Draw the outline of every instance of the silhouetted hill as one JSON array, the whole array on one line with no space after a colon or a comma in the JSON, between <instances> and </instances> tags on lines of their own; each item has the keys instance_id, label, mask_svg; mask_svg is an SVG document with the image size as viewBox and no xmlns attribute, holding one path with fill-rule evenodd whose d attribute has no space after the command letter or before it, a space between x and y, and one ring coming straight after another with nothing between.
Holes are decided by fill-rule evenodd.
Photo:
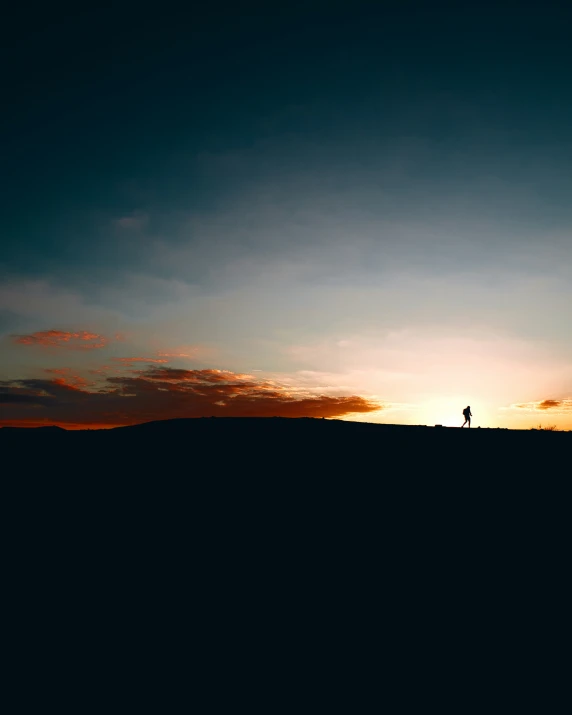
<instances>
[{"instance_id":1,"label":"silhouetted hill","mask_svg":"<svg viewBox=\"0 0 572 715\"><path fill-rule=\"evenodd\" d=\"M102 475L126 476L135 470L140 474L159 471L166 477L184 473L194 480L208 475L244 477L259 475L270 479L280 477L352 475L356 478L375 475L381 478L414 475L434 478L450 474L460 477L477 471L484 480L494 474L530 470L549 475L567 473L572 445L572 432L551 432L543 431L387 425L306 418L200 418L167 420L105 430L67 431L54 426L35 429L9 428L0 429L0 447L28 471L48 462L58 465L59 474L85 475L93 471Z\"/></svg>"}]
</instances>

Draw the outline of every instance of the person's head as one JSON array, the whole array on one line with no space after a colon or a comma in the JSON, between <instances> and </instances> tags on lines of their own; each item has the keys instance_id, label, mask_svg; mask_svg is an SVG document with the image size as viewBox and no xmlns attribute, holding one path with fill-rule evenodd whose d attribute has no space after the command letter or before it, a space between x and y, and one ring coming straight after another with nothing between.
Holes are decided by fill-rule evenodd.
<instances>
[{"instance_id":1,"label":"person's head","mask_svg":"<svg viewBox=\"0 0 572 715\"><path fill-rule=\"evenodd\" d=\"M468 407L465 409L470 410L470 406L466 406Z\"/></svg>"}]
</instances>

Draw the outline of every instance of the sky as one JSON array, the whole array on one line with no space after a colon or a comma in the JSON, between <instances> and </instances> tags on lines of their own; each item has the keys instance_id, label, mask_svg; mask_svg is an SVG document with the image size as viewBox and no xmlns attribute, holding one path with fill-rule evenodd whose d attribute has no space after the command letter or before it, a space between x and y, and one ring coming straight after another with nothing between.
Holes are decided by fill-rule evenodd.
<instances>
[{"instance_id":1,"label":"sky","mask_svg":"<svg viewBox=\"0 0 572 715\"><path fill-rule=\"evenodd\" d=\"M224 416L309 416L385 423L461 425L464 406L472 407L473 426L523 428L552 425L572 430L572 109L570 8L548 4L306 2L209 4L203 8L118 2L67 8L12 9L0 52L4 107L0 136L0 425L107 427L175 417Z\"/></svg>"}]
</instances>

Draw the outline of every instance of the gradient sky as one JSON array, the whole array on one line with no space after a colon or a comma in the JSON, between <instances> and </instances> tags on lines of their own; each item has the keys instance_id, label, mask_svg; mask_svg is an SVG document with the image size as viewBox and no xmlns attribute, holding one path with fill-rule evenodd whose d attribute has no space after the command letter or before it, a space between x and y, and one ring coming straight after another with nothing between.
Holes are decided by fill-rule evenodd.
<instances>
[{"instance_id":1,"label":"gradient sky","mask_svg":"<svg viewBox=\"0 0 572 715\"><path fill-rule=\"evenodd\" d=\"M0 424L116 425L170 417L210 415L306 415L394 423L461 425L463 407L471 404L475 426L529 428L540 424L572 429L572 103L571 9L498 4L369 3L236 3L186 11L117 2L63 12L53 8L11 15L0 53L5 109L0 117L2 191L0 273Z\"/></svg>"}]
</instances>

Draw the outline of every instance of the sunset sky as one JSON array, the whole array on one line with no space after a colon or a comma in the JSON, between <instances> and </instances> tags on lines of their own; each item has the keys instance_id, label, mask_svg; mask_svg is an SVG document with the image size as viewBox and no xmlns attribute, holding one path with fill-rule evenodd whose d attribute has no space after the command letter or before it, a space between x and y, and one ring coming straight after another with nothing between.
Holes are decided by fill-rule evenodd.
<instances>
[{"instance_id":1,"label":"sunset sky","mask_svg":"<svg viewBox=\"0 0 572 715\"><path fill-rule=\"evenodd\" d=\"M384 423L461 425L463 407L472 405L473 426L527 428L544 424L572 430L572 57L570 9L481 3L435 4L330 2L209 4L202 11L119 3L80 4L70 15L53 8L12 16L0 53L4 75L0 141L2 188L0 272L0 425L115 426L171 417L265 415L332 417Z\"/></svg>"}]
</instances>

